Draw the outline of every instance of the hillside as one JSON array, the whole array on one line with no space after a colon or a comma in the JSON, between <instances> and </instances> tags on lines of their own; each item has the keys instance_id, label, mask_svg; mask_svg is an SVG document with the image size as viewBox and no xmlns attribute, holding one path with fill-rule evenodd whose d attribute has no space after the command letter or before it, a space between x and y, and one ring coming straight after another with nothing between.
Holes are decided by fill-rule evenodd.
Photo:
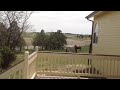
<instances>
[{"instance_id":1,"label":"hillside","mask_svg":"<svg viewBox=\"0 0 120 90\"><path fill-rule=\"evenodd\" d=\"M91 44L90 43L90 38L88 37L82 38L84 39L80 38L77 38L77 34L65 33L65 35L67 38L67 44L70 45L78 45L83 46ZM32 46L32 40L34 37L36 33L37 32L24 32L22 35L25 40L27 45L30 46ZM46 32L47 35L50 35L51 32Z\"/></svg>"}]
</instances>

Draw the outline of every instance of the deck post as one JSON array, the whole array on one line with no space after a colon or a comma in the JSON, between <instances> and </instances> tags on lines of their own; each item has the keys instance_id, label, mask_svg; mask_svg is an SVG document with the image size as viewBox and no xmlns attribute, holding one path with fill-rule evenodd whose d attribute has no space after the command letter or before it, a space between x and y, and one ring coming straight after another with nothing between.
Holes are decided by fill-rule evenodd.
<instances>
[{"instance_id":1,"label":"deck post","mask_svg":"<svg viewBox=\"0 0 120 90\"><path fill-rule=\"evenodd\" d=\"M38 52L38 46L36 46L35 49L36 52Z\"/></svg>"},{"instance_id":2,"label":"deck post","mask_svg":"<svg viewBox=\"0 0 120 90\"><path fill-rule=\"evenodd\" d=\"M24 70L24 74L23 78L25 79L29 79L29 67L28 63L29 57L28 59L29 55L29 52L27 51L25 51L25 58L24 56L25 62Z\"/></svg>"}]
</instances>

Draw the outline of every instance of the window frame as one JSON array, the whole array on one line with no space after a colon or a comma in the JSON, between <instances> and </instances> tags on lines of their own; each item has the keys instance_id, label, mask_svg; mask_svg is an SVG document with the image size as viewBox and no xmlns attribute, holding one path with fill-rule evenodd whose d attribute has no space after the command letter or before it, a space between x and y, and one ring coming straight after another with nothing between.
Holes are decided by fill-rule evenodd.
<instances>
[{"instance_id":1,"label":"window frame","mask_svg":"<svg viewBox=\"0 0 120 90\"><path fill-rule=\"evenodd\" d=\"M98 38L99 30L99 26L98 22L96 22L95 21L94 26L93 39L93 44L98 44Z\"/></svg>"}]
</instances>

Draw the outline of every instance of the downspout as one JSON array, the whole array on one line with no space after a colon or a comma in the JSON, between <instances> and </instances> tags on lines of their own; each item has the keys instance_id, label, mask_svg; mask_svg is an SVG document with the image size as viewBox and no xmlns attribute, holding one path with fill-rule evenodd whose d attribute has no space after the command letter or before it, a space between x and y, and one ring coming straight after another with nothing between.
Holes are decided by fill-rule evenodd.
<instances>
[{"instance_id":1,"label":"downspout","mask_svg":"<svg viewBox=\"0 0 120 90\"><path fill-rule=\"evenodd\" d=\"M89 19L90 18L86 18L87 20L92 22L92 33L91 38L91 42L89 50L89 53L92 54L92 48L93 44L92 46L93 40L93 31L94 21Z\"/></svg>"},{"instance_id":2,"label":"downspout","mask_svg":"<svg viewBox=\"0 0 120 90\"><path fill-rule=\"evenodd\" d=\"M93 21L88 18L87 19L87 20L92 22L92 33L91 38L91 42L89 50L89 54L92 54L92 49L93 43L92 45L93 41L93 31L94 21ZM88 59L88 65L90 65L92 69L92 61L91 59L90 59Z\"/></svg>"}]
</instances>

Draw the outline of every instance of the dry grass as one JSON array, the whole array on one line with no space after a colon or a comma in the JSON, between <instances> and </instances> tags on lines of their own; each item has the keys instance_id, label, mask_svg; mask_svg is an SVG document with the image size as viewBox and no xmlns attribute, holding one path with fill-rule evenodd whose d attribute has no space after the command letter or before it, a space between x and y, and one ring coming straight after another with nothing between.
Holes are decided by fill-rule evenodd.
<instances>
[{"instance_id":1,"label":"dry grass","mask_svg":"<svg viewBox=\"0 0 120 90\"><path fill-rule=\"evenodd\" d=\"M92 41L88 40L77 40L71 39L67 39L67 44L70 45L75 46L73 45L83 46L90 45L90 42Z\"/></svg>"},{"instance_id":2,"label":"dry grass","mask_svg":"<svg viewBox=\"0 0 120 90\"><path fill-rule=\"evenodd\" d=\"M32 46L32 38L24 38L25 41L28 46Z\"/></svg>"}]
</instances>

